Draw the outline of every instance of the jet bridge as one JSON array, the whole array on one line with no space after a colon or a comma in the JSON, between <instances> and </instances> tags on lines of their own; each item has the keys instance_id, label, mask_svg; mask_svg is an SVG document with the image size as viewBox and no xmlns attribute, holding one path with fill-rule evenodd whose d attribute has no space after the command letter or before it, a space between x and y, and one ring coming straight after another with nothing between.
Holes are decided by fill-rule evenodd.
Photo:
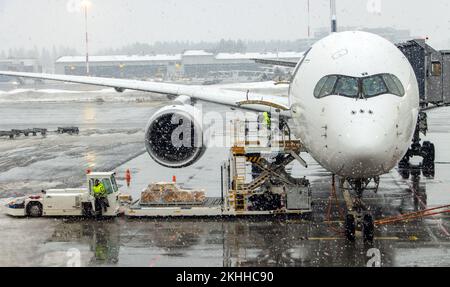
<instances>
[{"instance_id":1,"label":"jet bridge","mask_svg":"<svg viewBox=\"0 0 450 287\"><path fill-rule=\"evenodd\" d=\"M398 167L401 175L405 178L409 178L411 170L422 170L424 177L433 177L435 173L435 148L434 144L428 141L422 142L420 134L426 135L428 130L427 116L426 111L436 107L450 105L450 51L437 51L427 44L425 39L416 39L403 43L397 44L397 46L404 54L411 64L415 73L418 83L421 108L411 146L404 157L400 162ZM423 161L419 164L412 164L410 160L414 157L422 157Z\"/></svg>"},{"instance_id":2,"label":"jet bridge","mask_svg":"<svg viewBox=\"0 0 450 287\"><path fill-rule=\"evenodd\" d=\"M450 51L438 51L427 44L425 39L416 39L403 43L396 44L397 46L405 55L413 67L418 82L421 106L426 107L433 105L437 106L450 104Z\"/></svg>"}]
</instances>

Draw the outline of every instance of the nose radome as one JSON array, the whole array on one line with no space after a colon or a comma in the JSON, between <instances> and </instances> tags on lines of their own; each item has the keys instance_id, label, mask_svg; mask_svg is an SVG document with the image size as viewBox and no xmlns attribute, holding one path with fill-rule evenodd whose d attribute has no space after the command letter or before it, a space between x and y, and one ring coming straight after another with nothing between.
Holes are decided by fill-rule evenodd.
<instances>
[{"instance_id":1,"label":"nose radome","mask_svg":"<svg viewBox=\"0 0 450 287\"><path fill-rule=\"evenodd\" d=\"M386 132L380 125L373 123L365 123L367 124L358 123L349 125L348 128L343 136L346 143L347 147L351 153L363 155L372 155L378 153L385 148Z\"/></svg>"},{"instance_id":2,"label":"nose radome","mask_svg":"<svg viewBox=\"0 0 450 287\"><path fill-rule=\"evenodd\" d=\"M387 144L388 146L385 130L379 125L375 123L359 123L357 124L349 125L343 136L341 151L343 155L344 167L348 175L356 177L365 177L370 175L383 173L383 166L389 156L386 152Z\"/></svg>"}]
</instances>

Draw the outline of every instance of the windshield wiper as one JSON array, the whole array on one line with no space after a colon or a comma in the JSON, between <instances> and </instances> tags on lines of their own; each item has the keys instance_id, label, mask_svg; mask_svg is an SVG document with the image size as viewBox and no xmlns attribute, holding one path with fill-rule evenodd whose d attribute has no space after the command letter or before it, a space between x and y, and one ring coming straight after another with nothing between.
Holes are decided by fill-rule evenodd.
<instances>
[{"instance_id":1,"label":"windshield wiper","mask_svg":"<svg viewBox=\"0 0 450 287\"><path fill-rule=\"evenodd\" d=\"M362 79L359 79L358 82L358 99L367 100L367 99L364 95L362 83Z\"/></svg>"}]
</instances>

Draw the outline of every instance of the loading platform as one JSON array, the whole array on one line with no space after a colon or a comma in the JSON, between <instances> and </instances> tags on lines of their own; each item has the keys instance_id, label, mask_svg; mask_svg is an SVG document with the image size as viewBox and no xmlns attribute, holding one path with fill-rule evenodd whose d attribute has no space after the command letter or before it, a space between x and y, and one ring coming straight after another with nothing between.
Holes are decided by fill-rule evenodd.
<instances>
[{"instance_id":1,"label":"loading platform","mask_svg":"<svg viewBox=\"0 0 450 287\"><path fill-rule=\"evenodd\" d=\"M311 214L311 190L309 181L304 178L294 178L286 172L286 166L296 160L306 167L306 164L299 154L303 151L300 141L290 139L290 135L286 131L281 131L281 137L275 137L271 134L267 135L267 127L263 127L259 121L253 122L236 120L233 125L232 132L234 139L229 155L228 160L224 161L221 167L221 197L207 197L202 203L190 204L177 203L167 204L143 204L140 199L129 205L125 210L125 216L130 217L235 217L258 216L306 216ZM262 132L265 128L266 133Z\"/></svg>"},{"instance_id":2,"label":"loading platform","mask_svg":"<svg viewBox=\"0 0 450 287\"><path fill-rule=\"evenodd\" d=\"M128 217L153 217L157 218L164 217L237 217L260 216L267 216L296 215L308 215L311 213L311 209L295 210L267 210L253 211L245 210L225 209L222 198L214 197L208 197L203 205L170 205L148 206L140 205L139 200L130 206L125 211L125 215Z\"/></svg>"}]
</instances>

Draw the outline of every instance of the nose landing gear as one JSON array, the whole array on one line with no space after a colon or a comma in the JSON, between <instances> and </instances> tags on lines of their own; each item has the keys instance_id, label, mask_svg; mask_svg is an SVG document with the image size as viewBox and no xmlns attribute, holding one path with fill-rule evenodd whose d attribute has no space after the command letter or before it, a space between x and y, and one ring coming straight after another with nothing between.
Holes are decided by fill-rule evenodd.
<instances>
[{"instance_id":1,"label":"nose landing gear","mask_svg":"<svg viewBox=\"0 0 450 287\"><path fill-rule=\"evenodd\" d=\"M369 190L376 192L379 186L379 178L372 179L347 179L339 184L344 196L347 212L344 222L344 235L349 242L355 242L357 237L358 232L360 232L365 243L371 244L374 239L375 224L374 219L367 205L363 202L362 197L364 191ZM370 186L374 184L374 187Z\"/></svg>"},{"instance_id":2,"label":"nose landing gear","mask_svg":"<svg viewBox=\"0 0 450 287\"><path fill-rule=\"evenodd\" d=\"M371 214L367 213L362 216L362 221L359 216L354 217L356 216L352 213L348 213L345 219L344 228L344 232L346 239L350 242L356 242L356 231L361 230L364 243L373 243L374 237L375 226L373 217Z\"/></svg>"}]
</instances>

